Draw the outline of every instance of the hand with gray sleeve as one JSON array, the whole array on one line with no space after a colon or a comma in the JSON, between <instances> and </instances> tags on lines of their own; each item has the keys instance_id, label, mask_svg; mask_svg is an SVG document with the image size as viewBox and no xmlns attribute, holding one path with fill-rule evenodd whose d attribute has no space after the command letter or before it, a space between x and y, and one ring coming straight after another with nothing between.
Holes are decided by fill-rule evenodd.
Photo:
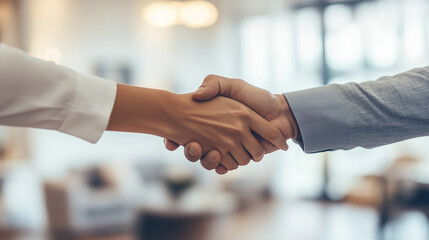
<instances>
[{"instance_id":1,"label":"hand with gray sleeve","mask_svg":"<svg viewBox=\"0 0 429 240\"><path fill-rule=\"evenodd\" d=\"M325 151L342 149L347 150L357 147L372 148L412 138L420 137L429 135L429 67L415 69L390 77L383 77L377 80L359 83L336 84L278 95L274 95L265 90L253 86L241 80L231 79L213 75L207 77L201 87L193 96L194 100L201 101L207 101L218 95L229 97L244 104L264 117L269 121L273 119L285 137L294 139L306 153L313 153ZM220 155L214 150L202 156L200 145L196 142L192 142L185 145L185 155L190 161L195 161L201 158L201 163L207 170L216 169L218 173L223 174L232 169L227 169L219 165ZM277 150L274 146L262 140L266 153ZM171 150L177 149L178 145L170 141L166 141L166 147Z\"/></svg>"}]
</instances>

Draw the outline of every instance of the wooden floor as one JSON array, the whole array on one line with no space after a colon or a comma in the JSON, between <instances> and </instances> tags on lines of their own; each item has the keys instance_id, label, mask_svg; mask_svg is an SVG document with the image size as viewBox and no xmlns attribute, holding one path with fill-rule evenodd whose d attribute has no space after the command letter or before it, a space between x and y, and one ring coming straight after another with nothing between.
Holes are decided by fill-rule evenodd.
<instances>
[{"instance_id":1,"label":"wooden floor","mask_svg":"<svg viewBox=\"0 0 429 240\"><path fill-rule=\"evenodd\" d=\"M213 234L209 237L204 238L207 240L215 239L230 240L283 240L287 239L300 240L378 240L378 228L377 230L378 218L376 212L369 208L345 204L329 204L311 201L301 201L285 202L272 201L250 205L245 209L230 216L219 219L213 228ZM392 240L403 240L414 239L412 240L428 239L427 228L427 221L418 213L410 213L401 220L391 224L385 232L385 239ZM86 238L82 238L78 240L135 240L136 238L131 234L124 234L116 236L106 236ZM41 240L48 239L46 236L32 233L12 238L7 238L4 240Z\"/></svg>"}]
</instances>

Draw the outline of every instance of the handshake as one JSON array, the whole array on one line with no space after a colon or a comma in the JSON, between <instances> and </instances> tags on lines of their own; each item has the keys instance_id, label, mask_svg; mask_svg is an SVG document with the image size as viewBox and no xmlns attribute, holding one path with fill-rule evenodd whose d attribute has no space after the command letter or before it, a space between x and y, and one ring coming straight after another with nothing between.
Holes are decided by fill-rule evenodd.
<instances>
[{"instance_id":1,"label":"handshake","mask_svg":"<svg viewBox=\"0 0 429 240\"><path fill-rule=\"evenodd\" d=\"M218 174L224 174L241 166L247 165L252 160L258 162L267 154L280 149L285 150L289 149L286 140L298 137L298 127L284 95L274 95L267 91L256 87L238 79L231 79L214 75L208 75L201 86L192 96L193 104L189 105L185 114L189 124L178 127L184 136L177 134L168 139L164 139L165 147L171 151L176 150L180 145L184 145L184 154L188 160L195 162L201 159L200 163L207 170L215 169ZM187 135L187 141L181 140Z\"/></svg>"},{"instance_id":2,"label":"handshake","mask_svg":"<svg viewBox=\"0 0 429 240\"><path fill-rule=\"evenodd\" d=\"M261 161L264 155L280 149L284 150L288 149L286 141L291 138L298 138L298 127L284 95L274 95L267 91L251 85L241 80L209 75L201 86L195 93L182 95L160 90L136 87L118 84L115 102L110 118L107 130L143 133L155 135L166 138L165 145L168 150L175 150L181 145L185 146L185 155L189 160L194 162L200 159L203 167L209 170L216 169L217 174L224 174L241 166L247 165L251 161Z\"/></svg>"}]
</instances>

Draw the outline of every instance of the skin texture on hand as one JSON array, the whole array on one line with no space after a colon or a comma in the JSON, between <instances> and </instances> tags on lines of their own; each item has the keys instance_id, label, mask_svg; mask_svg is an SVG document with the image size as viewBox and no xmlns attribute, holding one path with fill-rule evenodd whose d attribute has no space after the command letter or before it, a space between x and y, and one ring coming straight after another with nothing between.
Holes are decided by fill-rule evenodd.
<instances>
[{"instance_id":1,"label":"skin texture on hand","mask_svg":"<svg viewBox=\"0 0 429 240\"><path fill-rule=\"evenodd\" d=\"M295 120L287 102L283 95L274 95L264 89L258 88L239 79L232 79L214 75L208 75L201 86L193 96L193 99L197 101L207 101L218 95L227 97L243 103L266 119L282 132L285 139L296 138L298 134L298 128ZM202 157L201 163L206 169L210 170L216 168L216 172L220 174L226 173L229 169L217 164L220 160L220 154L214 150L203 156L199 142L191 142L185 146L185 155L190 161L195 161ZM262 138L258 136L258 139L264 147L265 153L269 153L279 149L279 148ZM168 150L175 150L179 145L174 142L166 140L165 144ZM257 161L261 159L253 159Z\"/></svg>"},{"instance_id":2,"label":"skin texture on hand","mask_svg":"<svg viewBox=\"0 0 429 240\"><path fill-rule=\"evenodd\" d=\"M178 95L165 91L135 87L123 85L118 85L117 95L108 126L107 130L146 133L168 138L181 145L185 145L191 142L198 142L202 155L217 148L222 159L221 166L230 169L234 169L241 165L247 165L251 158L260 159L264 153L264 149L253 134L254 132L269 140L281 148L285 139L276 127L244 105L231 99L219 96L214 98L210 101L202 102L193 101L191 94Z\"/></svg>"}]
</instances>

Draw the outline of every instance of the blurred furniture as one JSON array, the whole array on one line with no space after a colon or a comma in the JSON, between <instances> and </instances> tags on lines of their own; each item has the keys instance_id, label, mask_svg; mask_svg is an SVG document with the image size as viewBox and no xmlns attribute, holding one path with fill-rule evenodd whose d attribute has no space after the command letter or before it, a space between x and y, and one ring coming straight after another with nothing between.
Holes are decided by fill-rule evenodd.
<instances>
[{"instance_id":1,"label":"blurred furniture","mask_svg":"<svg viewBox=\"0 0 429 240\"><path fill-rule=\"evenodd\" d=\"M272 197L272 190L271 186L272 174L271 176L272 171L269 171L273 168L267 168L263 169L262 166L256 166L259 168L247 169L240 169L243 171L232 172L225 176L222 176L222 182L224 190L233 194L237 199L238 208L243 209L248 207L254 204L258 204ZM270 165L267 167L276 167L271 165Z\"/></svg>"},{"instance_id":2,"label":"blurred furniture","mask_svg":"<svg viewBox=\"0 0 429 240\"><path fill-rule=\"evenodd\" d=\"M415 211L423 213L429 221L429 178L427 174L428 165L412 156L403 156L395 159L391 165L380 175L369 175L362 178L351 190L346 197L346 201L364 205L371 206L377 209L379 217L378 224L379 230L378 239L386 239L385 230L387 225L400 218L405 213Z\"/></svg>"},{"instance_id":3,"label":"blurred furniture","mask_svg":"<svg viewBox=\"0 0 429 240\"><path fill-rule=\"evenodd\" d=\"M391 222L401 217L401 214L412 211L417 211L423 213L429 222L429 178L427 175L427 166L422 162L418 162L414 159L406 158L401 158L395 161L402 160L402 164L397 168L396 175L394 174L388 176L381 181L382 185L382 201L379 207L379 213L380 217L379 221L380 233L380 239L385 239L383 232L384 228Z\"/></svg>"},{"instance_id":4,"label":"blurred furniture","mask_svg":"<svg viewBox=\"0 0 429 240\"><path fill-rule=\"evenodd\" d=\"M84 235L112 233L128 230L133 226L134 218L134 209L127 198L118 186L117 180L106 171L99 168L94 168L82 173L74 173L58 181L48 181L44 184L45 198L50 230L53 237L61 239Z\"/></svg>"},{"instance_id":5,"label":"blurred furniture","mask_svg":"<svg viewBox=\"0 0 429 240\"><path fill-rule=\"evenodd\" d=\"M204 189L194 189L189 192L188 195L179 200L175 199L170 199L163 202L148 202L141 208L140 215L137 221L137 231L138 239L151 240L161 240L172 239L179 240L224 239L222 236L223 230L227 225L226 217L230 215L235 208L236 199L230 194L222 192L218 192L204 191Z\"/></svg>"},{"instance_id":6,"label":"blurred furniture","mask_svg":"<svg viewBox=\"0 0 429 240\"><path fill-rule=\"evenodd\" d=\"M260 204L264 205L269 194L270 171L261 171L255 167L255 171L247 171L231 173L221 178L204 179L195 170L179 165L170 166L160 164L161 161L153 161L149 164L139 164L137 167L145 184L144 190L145 194L144 201L141 206L136 226L137 235L139 239L154 240L173 239L177 240L184 239L188 240L199 239L207 240L214 239L225 239L225 230L228 226L228 219L238 211L245 211Z\"/></svg>"},{"instance_id":7,"label":"blurred furniture","mask_svg":"<svg viewBox=\"0 0 429 240\"><path fill-rule=\"evenodd\" d=\"M156 174L161 181L153 181L145 186L145 201L141 207L136 228L138 238L146 240L181 239L187 240L214 239L214 233L218 232L217 239L223 239L219 235L220 231L216 231L219 225L218 219L231 213L237 207L237 200L233 194L213 189L208 189L196 185L195 176L193 172L183 168L177 167L164 170L163 173Z\"/></svg>"},{"instance_id":8,"label":"blurred furniture","mask_svg":"<svg viewBox=\"0 0 429 240\"><path fill-rule=\"evenodd\" d=\"M353 202L376 207L379 217L378 224L379 230L378 239L386 239L385 230L386 226L399 218L405 213L415 211L423 213L429 221L429 178L426 171L429 166L416 158L409 156L404 156L396 159L381 176L367 176L362 179L358 187L353 190L354 194L349 194L347 199Z\"/></svg>"}]
</instances>

